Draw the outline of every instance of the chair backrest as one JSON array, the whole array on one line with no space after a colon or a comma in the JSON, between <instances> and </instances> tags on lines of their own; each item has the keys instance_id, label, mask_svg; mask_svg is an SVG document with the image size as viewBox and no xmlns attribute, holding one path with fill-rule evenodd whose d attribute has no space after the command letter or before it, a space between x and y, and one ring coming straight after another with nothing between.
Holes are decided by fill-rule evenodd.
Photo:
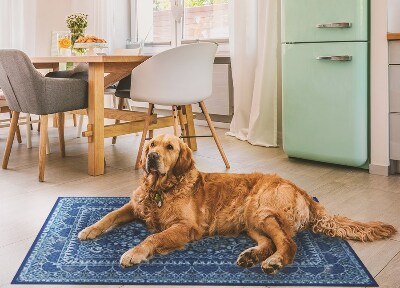
<instances>
[{"instance_id":1,"label":"chair backrest","mask_svg":"<svg viewBox=\"0 0 400 288\"><path fill-rule=\"evenodd\" d=\"M0 86L3 90L11 110L18 112L22 112L36 114L42 110L43 99L40 99L40 95L43 95L45 91L45 83L44 78L35 68L26 54L21 51L10 49L0 49Z\"/></svg>"},{"instance_id":2,"label":"chair backrest","mask_svg":"<svg viewBox=\"0 0 400 288\"><path fill-rule=\"evenodd\" d=\"M163 105L183 105L196 103L202 101L211 95L212 91L212 84L213 66L215 55L217 48L217 44L213 43L196 43L177 47L160 53L152 57L137 67L132 71L131 94L131 98L135 101L140 101Z\"/></svg>"}]
</instances>

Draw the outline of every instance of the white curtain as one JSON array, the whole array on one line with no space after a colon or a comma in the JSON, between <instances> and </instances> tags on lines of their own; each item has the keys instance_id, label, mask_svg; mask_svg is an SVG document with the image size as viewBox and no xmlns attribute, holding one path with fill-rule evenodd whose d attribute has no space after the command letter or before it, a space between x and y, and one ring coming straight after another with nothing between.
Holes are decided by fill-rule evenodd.
<instances>
[{"instance_id":1,"label":"white curtain","mask_svg":"<svg viewBox=\"0 0 400 288\"><path fill-rule=\"evenodd\" d=\"M234 115L230 126L230 130L227 134L255 145L271 147L277 146L277 128L278 124L277 109L278 90L279 56L280 47L279 26L280 0L230 0L229 4L230 32L230 49L234 90Z\"/></svg>"},{"instance_id":2,"label":"white curtain","mask_svg":"<svg viewBox=\"0 0 400 288\"><path fill-rule=\"evenodd\" d=\"M36 0L0 0L0 49L12 48L21 50L31 56L35 55L36 33Z\"/></svg>"}]
</instances>

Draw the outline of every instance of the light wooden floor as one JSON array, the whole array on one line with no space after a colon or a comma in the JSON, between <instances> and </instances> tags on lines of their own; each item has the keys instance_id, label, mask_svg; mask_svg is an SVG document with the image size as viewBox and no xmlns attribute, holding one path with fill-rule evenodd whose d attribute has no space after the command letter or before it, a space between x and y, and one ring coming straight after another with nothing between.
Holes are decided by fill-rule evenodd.
<instances>
[{"instance_id":1,"label":"light wooden floor","mask_svg":"<svg viewBox=\"0 0 400 288\"><path fill-rule=\"evenodd\" d=\"M75 128L67 121L66 136L66 147L67 157L62 159L59 154L56 129L49 128L52 153L48 157L46 168L46 182L40 184L37 179L38 147L38 132L33 130L33 148L28 150L25 145L24 128L22 130L23 144L15 143L11 156L8 170L0 170L0 287L9 287L12 279L55 202L58 196L129 196L137 184L140 173L133 168L140 136L131 135L119 137L116 145L111 145L111 139L106 139L106 175L94 178L86 175L87 151L86 139L75 139ZM268 148L256 147L224 135L225 130L218 130L232 168L228 172L253 172L276 173L293 181L317 198L334 214L343 214L358 220L381 220L392 224L400 230L400 175L387 177L370 175L363 170L292 159L288 159L280 148ZM400 234L396 234L393 239L371 243L350 243L381 287L400 288ZM224 165L211 138L198 138L199 150L195 153L198 169L209 172L225 172ZM3 154L8 129L0 129L0 150ZM198 134L203 135L210 133L203 127L198 127ZM155 132L171 133L173 128ZM65 287L61 285L47 285L44 287ZM102 285L97 287L124 287Z\"/></svg>"}]
</instances>

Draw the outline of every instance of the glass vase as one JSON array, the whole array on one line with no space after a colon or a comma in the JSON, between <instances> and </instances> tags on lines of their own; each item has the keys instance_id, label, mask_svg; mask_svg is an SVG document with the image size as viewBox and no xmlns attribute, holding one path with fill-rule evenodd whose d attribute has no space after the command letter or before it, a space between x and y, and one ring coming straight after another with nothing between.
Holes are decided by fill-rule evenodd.
<instances>
[{"instance_id":1,"label":"glass vase","mask_svg":"<svg viewBox=\"0 0 400 288\"><path fill-rule=\"evenodd\" d=\"M77 39L78 40L80 36L84 37L85 35L85 29L76 28L74 29L70 29L71 33L71 37L72 45L73 46ZM79 48L73 48L72 51L75 55L82 55L85 53L85 49Z\"/></svg>"},{"instance_id":2,"label":"glass vase","mask_svg":"<svg viewBox=\"0 0 400 288\"><path fill-rule=\"evenodd\" d=\"M72 46L71 35L69 32L61 32L57 34L57 41L58 55L61 56L71 56L71 50Z\"/></svg>"}]
</instances>

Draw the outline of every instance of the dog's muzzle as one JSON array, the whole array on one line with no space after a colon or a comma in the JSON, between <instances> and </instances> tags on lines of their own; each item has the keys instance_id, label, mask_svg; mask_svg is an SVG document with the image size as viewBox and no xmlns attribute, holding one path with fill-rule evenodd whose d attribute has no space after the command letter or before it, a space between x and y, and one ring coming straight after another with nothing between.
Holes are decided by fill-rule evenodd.
<instances>
[{"instance_id":1,"label":"dog's muzzle","mask_svg":"<svg viewBox=\"0 0 400 288\"><path fill-rule=\"evenodd\" d=\"M158 153L154 152L152 152L147 155L146 167L147 165L147 171L158 171L159 165L159 161L160 157Z\"/></svg>"}]
</instances>

